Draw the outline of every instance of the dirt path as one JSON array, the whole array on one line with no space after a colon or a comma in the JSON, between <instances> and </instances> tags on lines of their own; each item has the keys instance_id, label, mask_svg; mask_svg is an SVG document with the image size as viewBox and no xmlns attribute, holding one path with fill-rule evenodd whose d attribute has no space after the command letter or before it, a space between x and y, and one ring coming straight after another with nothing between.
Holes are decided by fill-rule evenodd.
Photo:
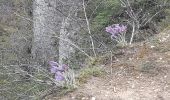
<instances>
[{"instance_id":1,"label":"dirt path","mask_svg":"<svg viewBox=\"0 0 170 100\"><path fill-rule=\"evenodd\" d=\"M157 62L160 64L156 63L161 66L154 66L154 68L148 69L143 69L143 71L135 71L133 67L122 66L118 66L111 69L114 71L110 74L102 78L99 78L93 77L85 84L76 91L67 95L67 96L61 99L62 100L170 100L170 68L169 61L161 60L165 58L163 58L159 57Z\"/></svg>"},{"instance_id":2,"label":"dirt path","mask_svg":"<svg viewBox=\"0 0 170 100\"><path fill-rule=\"evenodd\" d=\"M153 77L154 76L147 77L149 76L140 74L140 76L134 76L130 75L122 76L121 71L118 73L111 76L113 77L110 76L103 79L94 77L81 87L81 88L74 92L69 94L65 97L60 100L170 100L170 73L168 76L167 74L155 76Z\"/></svg>"}]
</instances>

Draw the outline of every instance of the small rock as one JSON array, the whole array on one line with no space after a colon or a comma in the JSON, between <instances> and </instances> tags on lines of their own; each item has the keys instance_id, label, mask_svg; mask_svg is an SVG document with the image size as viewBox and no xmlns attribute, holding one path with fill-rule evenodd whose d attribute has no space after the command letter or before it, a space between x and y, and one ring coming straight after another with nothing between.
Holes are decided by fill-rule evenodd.
<instances>
[{"instance_id":1,"label":"small rock","mask_svg":"<svg viewBox=\"0 0 170 100\"><path fill-rule=\"evenodd\" d=\"M86 98L84 97L80 100L86 100Z\"/></svg>"},{"instance_id":2,"label":"small rock","mask_svg":"<svg viewBox=\"0 0 170 100\"><path fill-rule=\"evenodd\" d=\"M137 76L136 78L139 79L141 77Z\"/></svg>"},{"instance_id":3,"label":"small rock","mask_svg":"<svg viewBox=\"0 0 170 100\"><path fill-rule=\"evenodd\" d=\"M91 100L96 100L96 98L94 97L92 97Z\"/></svg>"},{"instance_id":4,"label":"small rock","mask_svg":"<svg viewBox=\"0 0 170 100\"><path fill-rule=\"evenodd\" d=\"M109 95L104 95L107 97Z\"/></svg>"},{"instance_id":5,"label":"small rock","mask_svg":"<svg viewBox=\"0 0 170 100\"><path fill-rule=\"evenodd\" d=\"M70 97L74 100L76 98L74 97Z\"/></svg>"},{"instance_id":6,"label":"small rock","mask_svg":"<svg viewBox=\"0 0 170 100\"><path fill-rule=\"evenodd\" d=\"M167 76L164 76L164 78L167 78Z\"/></svg>"},{"instance_id":7,"label":"small rock","mask_svg":"<svg viewBox=\"0 0 170 100\"><path fill-rule=\"evenodd\" d=\"M135 88L135 83L134 85L133 83L131 88Z\"/></svg>"},{"instance_id":8,"label":"small rock","mask_svg":"<svg viewBox=\"0 0 170 100\"><path fill-rule=\"evenodd\" d=\"M152 48L156 47L152 45L151 48Z\"/></svg>"}]
</instances>

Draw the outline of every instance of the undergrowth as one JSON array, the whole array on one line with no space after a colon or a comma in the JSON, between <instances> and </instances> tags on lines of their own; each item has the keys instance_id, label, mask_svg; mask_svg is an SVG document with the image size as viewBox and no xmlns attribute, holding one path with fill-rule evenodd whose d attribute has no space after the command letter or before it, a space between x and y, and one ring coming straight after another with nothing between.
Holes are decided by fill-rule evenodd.
<instances>
[{"instance_id":1,"label":"undergrowth","mask_svg":"<svg viewBox=\"0 0 170 100\"><path fill-rule=\"evenodd\" d=\"M77 80L80 84L85 83L86 83L89 78L93 76L96 77L100 77L105 74L105 72L103 68L102 67L94 66L92 67L88 67L81 70L79 75L77 79Z\"/></svg>"}]
</instances>

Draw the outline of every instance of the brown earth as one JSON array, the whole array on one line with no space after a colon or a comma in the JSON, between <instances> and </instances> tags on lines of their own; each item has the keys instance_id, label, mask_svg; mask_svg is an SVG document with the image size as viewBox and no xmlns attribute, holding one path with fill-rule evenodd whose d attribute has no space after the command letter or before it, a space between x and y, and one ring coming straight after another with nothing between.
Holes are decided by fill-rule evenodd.
<instances>
[{"instance_id":1,"label":"brown earth","mask_svg":"<svg viewBox=\"0 0 170 100\"><path fill-rule=\"evenodd\" d=\"M54 97L47 100L170 100L170 37L169 35L170 31L165 31L167 32L160 33L157 37L156 35L152 41L146 41L141 43L137 43L130 47L125 48L120 50L122 52L121 55L116 55L110 65L106 65L105 67L107 74L106 76L102 77L93 77L86 83L81 86L76 90L60 98Z\"/></svg>"}]
</instances>

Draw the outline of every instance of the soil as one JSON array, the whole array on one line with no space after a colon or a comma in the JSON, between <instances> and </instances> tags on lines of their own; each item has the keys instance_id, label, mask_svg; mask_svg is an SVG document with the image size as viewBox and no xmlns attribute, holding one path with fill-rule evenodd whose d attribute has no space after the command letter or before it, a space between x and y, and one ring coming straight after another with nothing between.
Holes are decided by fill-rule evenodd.
<instances>
[{"instance_id":1,"label":"soil","mask_svg":"<svg viewBox=\"0 0 170 100\"><path fill-rule=\"evenodd\" d=\"M88 82L82 85L76 90L73 92L71 92L64 96L60 98L54 97L48 100L170 100L170 38L167 38L165 41L161 42L162 41L154 42L153 43L148 41L144 43L137 43L130 47L122 49L123 54L122 55L118 55L115 60L110 63L112 64L105 65L105 69L107 73L107 75L102 77L91 77L88 81ZM162 39L162 34L158 36L157 35L157 39Z\"/></svg>"}]
</instances>

